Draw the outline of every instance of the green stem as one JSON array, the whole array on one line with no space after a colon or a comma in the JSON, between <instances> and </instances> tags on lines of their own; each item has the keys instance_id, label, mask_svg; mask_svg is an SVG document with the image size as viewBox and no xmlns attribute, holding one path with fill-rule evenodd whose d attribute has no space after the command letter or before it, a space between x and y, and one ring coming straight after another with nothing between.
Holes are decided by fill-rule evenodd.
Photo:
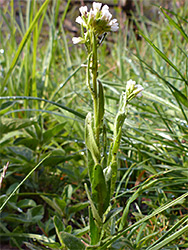
<instances>
[{"instance_id":1,"label":"green stem","mask_svg":"<svg viewBox=\"0 0 188 250\"><path fill-rule=\"evenodd\" d=\"M94 124L95 132L96 142L99 147L99 135L100 127L99 129L98 110L98 99L97 101L98 96L97 79L98 66L97 55L97 42L95 34L93 32L92 36L93 48L92 67L92 73L93 91L93 96L94 114Z\"/></svg>"},{"instance_id":2,"label":"green stem","mask_svg":"<svg viewBox=\"0 0 188 250\"><path fill-rule=\"evenodd\" d=\"M86 84L93 98L94 92L92 86L91 88L90 77L90 72L91 58L92 54L91 52L88 56L87 60L87 64L86 79Z\"/></svg>"}]
</instances>

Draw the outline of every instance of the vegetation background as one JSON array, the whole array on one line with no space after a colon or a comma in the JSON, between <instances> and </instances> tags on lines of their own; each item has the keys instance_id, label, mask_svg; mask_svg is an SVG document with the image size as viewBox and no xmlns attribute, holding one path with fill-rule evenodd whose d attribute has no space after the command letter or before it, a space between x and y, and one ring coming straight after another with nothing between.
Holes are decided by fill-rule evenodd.
<instances>
[{"instance_id":1,"label":"vegetation background","mask_svg":"<svg viewBox=\"0 0 188 250\"><path fill-rule=\"evenodd\" d=\"M86 164L84 136L84 120L87 113L92 110L92 104L85 82L85 69L83 65L86 59L85 47L73 45L71 39L79 33L79 28L75 23L75 18L80 14L78 9L81 4L91 5L92 1L55 0L51 1L1 1L0 34L0 133L1 193L0 199L1 209L1 219L0 226L1 248L11 246L17 249L67 249L61 239L60 231L68 232L87 241L89 237L88 220L88 208L89 204L83 183L89 184ZM113 218L117 223L123 212L127 211L127 228L142 220L143 222L128 232L108 249L188 249L187 220L188 154L188 110L187 96L188 92L188 24L188 1L100 1L109 4L114 16L119 19L120 29L118 33L109 35L100 50L100 59L99 78L105 89L106 122L108 130L108 137L112 138L112 122L117 112L120 93L125 90L127 80L132 79L144 87L143 98L132 101L128 117L124 125L122 142L118 156L119 160L118 178L115 197L120 208ZM145 222L146 215L156 214ZM157 210L165 205L166 209L161 213ZM116 226L111 228L112 235Z\"/></svg>"}]
</instances>

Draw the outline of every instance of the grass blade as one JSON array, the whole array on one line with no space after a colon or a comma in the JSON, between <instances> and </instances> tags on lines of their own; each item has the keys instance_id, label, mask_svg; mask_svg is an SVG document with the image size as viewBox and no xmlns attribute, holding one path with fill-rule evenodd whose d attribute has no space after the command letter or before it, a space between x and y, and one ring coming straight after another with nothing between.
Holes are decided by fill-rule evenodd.
<instances>
[{"instance_id":1,"label":"grass blade","mask_svg":"<svg viewBox=\"0 0 188 250\"><path fill-rule=\"evenodd\" d=\"M147 250L158 250L163 249L161 248L167 245L167 244L181 236L182 234L188 231L188 225L185 226L179 230L177 231L173 234L167 238L166 237L163 241L156 245L150 248L147 248Z\"/></svg>"},{"instance_id":2,"label":"grass blade","mask_svg":"<svg viewBox=\"0 0 188 250\"><path fill-rule=\"evenodd\" d=\"M162 206L157 209L154 210L153 213L147 216L146 216L142 219L133 224L132 226L128 227L124 230L120 232L116 235L107 239L104 242L103 240L103 245L101 245L101 250L107 249L105 248L110 245L114 242L119 238L125 234L129 231L137 226L142 224L143 223L147 221L158 214L162 213L164 211L169 208L178 204L184 200L185 200L186 197L188 197L188 193L186 193L184 194L172 201Z\"/></svg>"},{"instance_id":3,"label":"grass blade","mask_svg":"<svg viewBox=\"0 0 188 250\"><path fill-rule=\"evenodd\" d=\"M0 208L0 213L4 207L11 198L20 187L30 176L46 159L51 155L49 154L41 160L27 175L19 184L11 193L8 197L4 202Z\"/></svg>"},{"instance_id":4,"label":"grass blade","mask_svg":"<svg viewBox=\"0 0 188 250\"><path fill-rule=\"evenodd\" d=\"M187 86L188 84L188 82L183 75L179 70L173 63L173 62L169 60L167 56L157 47L155 46L153 42L140 31L139 32L142 36L151 46L160 56L163 60L164 60L179 74L182 79L186 84Z\"/></svg>"},{"instance_id":5,"label":"grass blade","mask_svg":"<svg viewBox=\"0 0 188 250\"><path fill-rule=\"evenodd\" d=\"M41 15L44 10L47 6L49 2L49 0L46 0L37 13L34 19L29 27L29 28L25 34L17 50L12 62L8 71L8 73L7 73L2 85L3 85L3 89L4 88L15 66L22 51L26 43L27 42L34 27Z\"/></svg>"},{"instance_id":6,"label":"grass blade","mask_svg":"<svg viewBox=\"0 0 188 250\"><path fill-rule=\"evenodd\" d=\"M184 30L183 30L182 26L181 26L177 23L168 15L166 13L162 7L160 8L162 12L169 21L169 23L173 26L180 32L187 42L188 42L188 37Z\"/></svg>"},{"instance_id":7,"label":"grass blade","mask_svg":"<svg viewBox=\"0 0 188 250\"><path fill-rule=\"evenodd\" d=\"M0 100L12 100L10 99L17 100L34 100L46 102L61 108L79 117L83 119L85 119L85 115L82 114L74 110L63 105L56 102L50 101L46 99L35 97L19 96L10 96L2 97L1 95Z\"/></svg>"}]
</instances>

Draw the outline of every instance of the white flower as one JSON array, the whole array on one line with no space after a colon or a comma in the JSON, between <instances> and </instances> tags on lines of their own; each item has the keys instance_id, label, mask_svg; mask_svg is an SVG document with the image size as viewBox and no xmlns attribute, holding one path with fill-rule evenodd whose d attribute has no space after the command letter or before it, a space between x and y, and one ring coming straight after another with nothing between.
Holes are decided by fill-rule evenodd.
<instances>
[{"instance_id":1,"label":"white flower","mask_svg":"<svg viewBox=\"0 0 188 250\"><path fill-rule=\"evenodd\" d=\"M78 16L75 21L79 24L84 25L84 21L81 16Z\"/></svg>"},{"instance_id":2,"label":"white flower","mask_svg":"<svg viewBox=\"0 0 188 250\"><path fill-rule=\"evenodd\" d=\"M88 10L87 6L83 6L79 8L81 15L83 16L87 14L87 10Z\"/></svg>"},{"instance_id":3,"label":"white flower","mask_svg":"<svg viewBox=\"0 0 188 250\"><path fill-rule=\"evenodd\" d=\"M114 20L111 20L109 24L111 27L111 31L115 31L114 32L118 30L119 28L119 24L117 23L117 19L112 19Z\"/></svg>"},{"instance_id":4,"label":"white flower","mask_svg":"<svg viewBox=\"0 0 188 250\"><path fill-rule=\"evenodd\" d=\"M100 11L102 4L102 3L93 2L93 8L95 15Z\"/></svg>"},{"instance_id":5,"label":"white flower","mask_svg":"<svg viewBox=\"0 0 188 250\"><path fill-rule=\"evenodd\" d=\"M84 39L80 37L73 37L72 40L73 44L83 43L83 41Z\"/></svg>"},{"instance_id":6,"label":"white flower","mask_svg":"<svg viewBox=\"0 0 188 250\"><path fill-rule=\"evenodd\" d=\"M109 11L108 9L102 9L101 13L102 12L101 20L102 19L103 20L110 21L112 17L112 15Z\"/></svg>"},{"instance_id":7,"label":"white flower","mask_svg":"<svg viewBox=\"0 0 188 250\"><path fill-rule=\"evenodd\" d=\"M105 5L102 7L102 12L106 10L109 10L109 6Z\"/></svg>"}]
</instances>

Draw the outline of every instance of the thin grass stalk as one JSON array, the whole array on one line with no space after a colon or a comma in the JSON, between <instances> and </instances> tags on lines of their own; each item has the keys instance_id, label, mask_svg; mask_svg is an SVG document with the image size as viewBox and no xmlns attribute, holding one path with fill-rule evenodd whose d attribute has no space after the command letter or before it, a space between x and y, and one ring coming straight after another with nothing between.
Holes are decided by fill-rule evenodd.
<instances>
[{"instance_id":1,"label":"thin grass stalk","mask_svg":"<svg viewBox=\"0 0 188 250\"><path fill-rule=\"evenodd\" d=\"M46 0L41 7L37 13L35 17L30 25L21 42L17 50L10 66L8 71L2 84L2 85L3 90L11 74L12 73L22 51L25 46L35 25L43 12L46 9L49 2L49 0Z\"/></svg>"},{"instance_id":2,"label":"thin grass stalk","mask_svg":"<svg viewBox=\"0 0 188 250\"><path fill-rule=\"evenodd\" d=\"M33 32L33 56L32 73L32 96L37 97L37 90L36 73L36 68L37 52L37 47L39 34L38 33L38 22L36 22ZM34 2L33 11L35 16L37 12L37 5L35 1ZM36 109L40 108L38 106L38 102L35 102L35 105L34 105Z\"/></svg>"}]
</instances>

